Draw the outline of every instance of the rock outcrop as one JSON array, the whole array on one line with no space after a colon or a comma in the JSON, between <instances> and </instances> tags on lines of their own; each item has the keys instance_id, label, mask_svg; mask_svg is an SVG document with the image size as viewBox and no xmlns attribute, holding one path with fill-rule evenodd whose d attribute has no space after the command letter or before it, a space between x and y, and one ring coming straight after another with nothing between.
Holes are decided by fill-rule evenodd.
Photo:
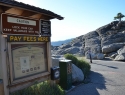
<instances>
[{"instance_id":1,"label":"rock outcrop","mask_svg":"<svg viewBox=\"0 0 125 95\"><path fill-rule=\"evenodd\" d=\"M82 82L84 79L84 75L81 69L80 69L76 66L73 64L72 65L72 80L73 84L75 82Z\"/></svg>"},{"instance_id":2,"label":"rock outcrop","mask_svg":"<svg viewBox=\"0 0 125 95\"><path fill-rule=\"evenodd\" d=\"M88 57L88 55L86 55L86 52L90 49L94 60L95 59L99 59L99 60L104 58L105 56L110 57L115 60L125 60L125 58L122 57L125 57L125 46L124 48L125 44L125 21L122 21L120 24L118 21L114 21L110 23L99 28L94 31L92 31L84 35L82 35L74 39L70 42L62 45L58 47L57 46L55 50L51 50L54 52L51 54L62 55L63 55L67 53L76 54L81 56L85 56Z\"/></svg>"}]
</instances>

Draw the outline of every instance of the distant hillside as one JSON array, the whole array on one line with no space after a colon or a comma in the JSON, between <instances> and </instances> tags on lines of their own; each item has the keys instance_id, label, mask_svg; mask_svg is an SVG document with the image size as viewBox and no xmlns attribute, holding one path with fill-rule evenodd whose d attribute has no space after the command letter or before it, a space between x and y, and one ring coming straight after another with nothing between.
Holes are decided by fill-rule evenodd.
<instances>
[{"instance_id":1,"label":"distant hillside","mask_svg":"<svg viewBox=\"0 0 125 95\"><path fill-rule=\"evenodd\" d=\"M59 46L66 43L70 42L73 38L69 39L60 41L55 41L51 42L51 45L54 46Z\"/></svg>"}]
</instances>

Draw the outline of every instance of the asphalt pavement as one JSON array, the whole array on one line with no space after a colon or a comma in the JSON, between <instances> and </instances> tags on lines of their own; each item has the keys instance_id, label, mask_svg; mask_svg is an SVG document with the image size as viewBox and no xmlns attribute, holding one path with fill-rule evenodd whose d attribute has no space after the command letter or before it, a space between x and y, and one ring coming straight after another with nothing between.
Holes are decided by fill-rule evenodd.
<instances>
[{"instance_id":1,"label":"asphalt pavement","mask_svg":"<svg viewBox=\"0 0 125 95\"><path fill-rule=\"evenodd\" d=\"M109 59L104 59L106 60L93 60L93 63L91 63L91 70L90 74L87 79L88 81L88 83L86 84L81 84L68 91L66 95L125 95L125 62L119 61L113 61Z\"/></svg>"}]
</instances>

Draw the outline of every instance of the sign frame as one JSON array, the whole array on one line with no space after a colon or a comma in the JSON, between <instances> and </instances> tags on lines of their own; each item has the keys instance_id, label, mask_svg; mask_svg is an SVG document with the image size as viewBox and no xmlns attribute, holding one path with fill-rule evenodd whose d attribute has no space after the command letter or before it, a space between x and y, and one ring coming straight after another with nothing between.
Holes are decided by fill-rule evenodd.
<instances>
[{"instance_id":1,"label":"sign frame","mask_svg":"<svg viewBox=\"0 0 125 95\"><path fill-rule=\"evenodd\" d=\"M45 76L50 75L49 68L48 69L49 64L48 66L49 62L48 64L48 59L47 55L48 57L47 48L46 49L45 54L46 52L46 60L47 64L45 63L47 67L47 70L40 73L37 73L26 76L19 78L15 79L14 77L14 73L13 66L14 68L13 64L12 55L12 50L11 45L15 44L14 45L22 44L27 45L28 44L32 44L36 45L41 44L39 45L45 44L46 46L47 47L47 43L45 42L24 42L26 43L22 42L17 43L19 42L10 42L12 43L8 43L8 49L9 53L8 51L9 55L9 59L10 67L9 65L10 71L10 79L11 77L10 85L12 85L27 81L32 80L36 78L44 77Z\"/></svg>"},{"instance_id":2,"label":"sign frame","mask_svg":"<svg viewBox=\"0 0 125 95\"><path fill-rule=\"evenodd\" d=\"M25 35L39 35L40 33L40 24L38 19L36 19L20 16L7 13L2 13L1 16L1 26L2 34L6 34L4 35L9 34L11 34L16 35L14 34ZM22 19L22 23L19 24L18 20L16 23L15 20L15 19L19 19L20 21L20 23ZM26 25L29 23L30 24L31 21L31 25ZM7 18L8 16L8 20ZM10 16L10 20L9 18ZM35 25L36 23L36 27ZM5 30L4 28L5 26Z\"/></svg>"}]
</instances>

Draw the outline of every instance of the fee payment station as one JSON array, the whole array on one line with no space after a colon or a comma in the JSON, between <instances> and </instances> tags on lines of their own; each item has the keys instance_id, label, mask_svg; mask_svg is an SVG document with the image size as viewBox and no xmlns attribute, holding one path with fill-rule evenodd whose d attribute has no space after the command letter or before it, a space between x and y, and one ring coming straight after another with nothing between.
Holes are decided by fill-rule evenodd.
<instances>
[{"instance_id":1,"label":"fee payment station","mask_svg":"<svg viewBox=\"0 0 125 95\"><path fill-rule=\"evenodd\" d=\"M39 12L32 10L31 9L32 6L25 4L23 4L23 9L18 6L19 2L15 1L11 1L9 0L7 1L11 3L7 3L3 1L1 2L0 0L0 4L4 2L5 6L1 5L0 10L5 11L3 14L1 11L1 24L0 45L0 91L0 95L9 95L9 93L18 90L22 89L31 85L35 82L37 81L39 82L47 80L51 79L50 78L51 58L51 23L50 19L56 18L60 19L64 18L54 13L48 11L47 10L48 14L42 13L46 10L42 11L43 10L39 8ZM13 5L13 2L18 3L15 5ZM25 9L25 6L27 6L28 9Z\"/></svg>"}]
</instances>

